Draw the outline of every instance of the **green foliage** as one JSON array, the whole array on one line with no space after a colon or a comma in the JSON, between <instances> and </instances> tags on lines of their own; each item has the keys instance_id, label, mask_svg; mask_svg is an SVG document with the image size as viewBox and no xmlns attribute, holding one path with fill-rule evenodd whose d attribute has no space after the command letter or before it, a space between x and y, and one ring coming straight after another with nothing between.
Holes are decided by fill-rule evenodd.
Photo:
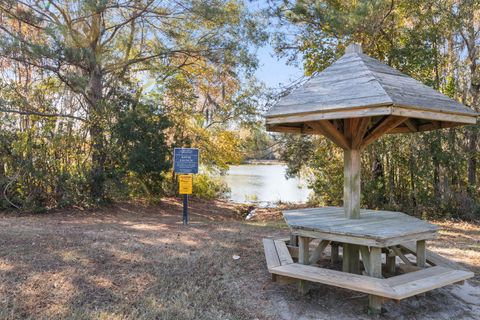
<instances>
[{"instance_id":1,"label":"green foliage","mask_svg":"<svg viewBox=\"0 0 480 320\"><path fill-rule=\"evenodd\" d=\"M166 144L164 131L170 124L164 116L158 113L153 106L144 104L138 104L133 108L121 111L118 117L118 121L114 126L112 132L114 142L118 148L118 158L112 160L117 164L113 167L118 171L129 176L130 181L131 179L141 181L142 190L148 190L148 194L161 194L162 173L168 170L172 164L167 160L171 151Z\"/></svg>"},{"instance_id":2,"label":"green foliage","mask_svg":"<svg viewBox=\"0 0 480 320\"><path fill-rule=\"evenodd\" d=\"M229 191L229 189L225 182L221 180L221 178L206 174L198 174L194 176L193 183L193 194L197 197L208 199L213 199L221 197Z\"/></svg>"}]
</instances>

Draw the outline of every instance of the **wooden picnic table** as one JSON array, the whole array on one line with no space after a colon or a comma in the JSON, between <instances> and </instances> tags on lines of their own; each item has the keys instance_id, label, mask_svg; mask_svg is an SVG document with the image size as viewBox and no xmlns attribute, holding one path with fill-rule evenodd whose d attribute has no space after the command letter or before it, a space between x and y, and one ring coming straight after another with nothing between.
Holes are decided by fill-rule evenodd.
<instances>
[{"instance_id":1,"label":"wooden picnic table","mask_svg":"<svg viewBox=\"0 0 480 320\"><path fill-rule=\"evenodd\" d=\"M299 248L298 263L308 265L318 261L326 247L332 243L332 262L338 261L338 246L342 247L344 252L350 252L350 254L343 254L342 267L343 271L360 274L360 265L358 256L360 252L366 275L382 279L382 252L384 250L387 269L390 273L395 273L395 260L397 255L405 262L409 261L396 246L412 242L416 242L416 267L426 268L426 245L425 241L436 237L438 227L427 222L400 212L369 210L361 209L362 219L350 219L344 216L344 207L324 207L319 208L304 209L285 211L283 215L286 222L290 228L293 237L291 243L297 242ZM374 295L370 295L370 305L381 304L381 299ZM310 253L310 242L314 239L320 239L318 246ZM307 281L300 281L299 290L303 293L307 291ZM390 255L387 251L393 251Z\"/></svg>"}]
</instances>

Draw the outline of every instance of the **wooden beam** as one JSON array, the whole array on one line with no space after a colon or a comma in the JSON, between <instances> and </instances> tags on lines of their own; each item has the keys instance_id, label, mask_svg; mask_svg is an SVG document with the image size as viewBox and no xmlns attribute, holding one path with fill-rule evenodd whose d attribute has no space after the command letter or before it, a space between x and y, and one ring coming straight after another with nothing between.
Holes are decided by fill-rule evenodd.
<instances>
[{"instance_id":1,"label":"wooden beam","mask_svg":"<svg viewBox=\"0 0 480 320\"><path fill-rule=\"evenodd\" d=\"M409 128L411 132L418 132L419 130L418 126L415 124L413 119L408 119L405 121L405 125Z\"/></svg>"},{"instance_id":2,"label":"wooden beam","mask_svg":"<svg viewBox=\"0 0 480 320\"><path fill-rule=\"evenodd\" d=\"M306 124L313 129L316 130L336 144L338 146L346 150L350 149L350 145L348 141L343 134L339 131L337 129L329 120L321 120L314 122L307 122Z\"/></svg>"},{"instance_id":3,"label":"wooden beam","mask_svg":"<svg viewBox=\"0 0 480 320\"><path fill-rule=\"evenodd\" d=\"M365 117L360 119L358 125L356 128L354 134L352 138L352 147L353 149L357 149L361 148L361 145L369 125L370 125L371 121L371 117Z\"/></svg>"},{"instance_id":4,"label":"wooden beam","mask_svg":"<svg viewBox=\"0 0 480 320\"><path fill-rule=\"evenodd\" d=\"M417 128L419 133L420 132L434 130L439 129L450 128L459 126L461 124L454 122L442 122L444 121L437 123L432 122L420 125ZM402 126L399 126L387 132L390 134L393 133L410 133L412 132L410 128Z\"/></svg>"},{"instance_id":5,"label":"wooden beam","mask_svg":"<svg viewBox=\"0 0 480 320\"><path fill-rule=\"evenodd\" d=\"M381 267L382 267L381 248L377 247L371 247L369 254L369 266L370 270L368 272L371 277L382 278ZM370 313L377 314L381 312L382 301L383 301L382 297L374 295L369 295L369 309Z\"/></svg>"},{"instance_id":6,"label":"wooden beam","mask_svg":"<svg viewBox=\"0 0 480 320\"><path fill-rule=\"evenodd\" d=\"M398 247L392 247L393 250L397 256L399 256L402 261L407 265L413 265L411 261L404 255Z\"/></svg>"},{"instance_id":7,"label":"wooden beam","mask_svg":"<svg viewBox=\"0 0 480 320\"><path fill-rule=\"evenodd\" d=\"M356 274L360 274L359 265L359 246L357 245L345 243L344 242L343 247L342 272L346 272Z\"/></svg>"},{"instance_id":8,"label":"wooden beam","mask_svg":"<svg viewBox=\"0 0 480 320\"><path fill-rule=\"evenodd\" d=\"M331 263L334 264L338 263L339 261L339 244L336 242L331 242Z\"/></svg>"},{"instance_id":9,"label":"wooden beam","mask_svg":"<svg viewBox=\"0 0 480 320\"><path fill-rule=\"evenodd\" d=\"M326 240L322 240L314 250L311 254L309 260L309 264L313 264L315 263L321 258L326 247L329 245L330 241Z\"/></svg>"},{"instance_id":10,"label":"wooden beam","mask_svg":"<svg viewBox=\"0 0 480 320\"><path fill-rule=\"evenodd\" d=\"M349 219L360 219L360 209L361 167L361 151L352 149L353 150L344 150L344 197L343 201L345 213L345 217Z\"/></svg>"},{"instance_id":11,"label":"wooden beam","mask_svg":"<svg viewBox=\"0 0 480 320\"><path fill-rule=\"evenodd\" d=\"M360 246L360 251L362 259L362 260L366 273L370 275L371 271L370 260L370 252L367 246Z\"/></svg>"},{"instance_id":12,"label":"wooden beam","mask_svg":"<svg viewBox=\"0 0 480 320\"><path fill-rule=\"evenodd\" d=\"M416 254L417 266L423 268L427 267L426 266L426 244L425 240L418 240L416 243Z\"/></svg>"},{"instance_id":13,"label":"wooden beam","mask_svg":"<svg viewBox=\"0 0 480 320\"><path fill-rule=\"evenodd\" d=\"M297 134L321 134L307 126L302 125L301 127L290 126L280 125L271 125L267 124L267 128L266 126L267 131L272 132L290 133Z\"/></svg>"},{"instance_id":14,"label":"wooden beam","mask_svg":"<svg viewBox=\"0 0 480 320\"><path fill-rule=\"evenodd\" d=\"M387 116L384 120L379 122L367 135L362 143L362 147L365 147L372 143L384 134L388 133L391 130L398 126L409 118L405 117L397 116Z\"/></svg>"}]
</instances>

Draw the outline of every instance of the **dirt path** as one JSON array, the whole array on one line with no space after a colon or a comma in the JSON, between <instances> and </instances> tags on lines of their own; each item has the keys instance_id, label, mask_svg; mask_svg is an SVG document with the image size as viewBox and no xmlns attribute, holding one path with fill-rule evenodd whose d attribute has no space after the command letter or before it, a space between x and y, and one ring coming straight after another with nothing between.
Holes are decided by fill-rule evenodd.
<instances>
[{"instance_id":1,"label":"dirt path","mask_svg":"<svg viewBox=\"0 0 480 320\"><path fill-rule=\"evenodd\" d=\"M0 319L255 319L370 319L365 313L366 295L315 284L312 290L305 298L297 294L295 284L283 285L271 282L265 265L261 240L264 236L287 235L288 231L280 220L269 220L278 216L270 212L268 221L245 222L238 219L243 208L222 202L194 202L190 227L180 225L181 205L171 198L158 206L152 207L135 204L119 204L114 207L93 212L67 211L44 215L0 215ZM477 224L442 224L446 229L434 244L434 249L445 255L458 257L477 273L477 277L462 286L452 286L427 293L424 297L415 297L402 301L400 305L387 303L383 319L480 319L480 281L478 277L480 257L480 228ZM233 260L232 255L240 255L240 260Z\"/></svg>"}]
</instances>

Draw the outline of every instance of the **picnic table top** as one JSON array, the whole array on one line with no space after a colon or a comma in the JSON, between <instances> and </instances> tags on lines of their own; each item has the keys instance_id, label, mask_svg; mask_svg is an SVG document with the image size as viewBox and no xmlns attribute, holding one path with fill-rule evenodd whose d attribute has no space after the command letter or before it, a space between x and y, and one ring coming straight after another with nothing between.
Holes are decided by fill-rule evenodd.
<instances>
[{"instance_id":1,"label":"picnic table top","mask_svg":"<svg viewBox=\"0 0 480 320\"><path fill-rule=\"evenodd\" d=\"M400 212L373 210L363 209L360 211L361 219L349 219L344 216L344 207L321 207L319 208L314 208L291 210L283 212L284 219L294 234L328 240L361 245L387 247L387 246L400 244L408 241L425 240L435 238L438 228L437 226L427 222Z\"/></svg>"}]
</instances>

